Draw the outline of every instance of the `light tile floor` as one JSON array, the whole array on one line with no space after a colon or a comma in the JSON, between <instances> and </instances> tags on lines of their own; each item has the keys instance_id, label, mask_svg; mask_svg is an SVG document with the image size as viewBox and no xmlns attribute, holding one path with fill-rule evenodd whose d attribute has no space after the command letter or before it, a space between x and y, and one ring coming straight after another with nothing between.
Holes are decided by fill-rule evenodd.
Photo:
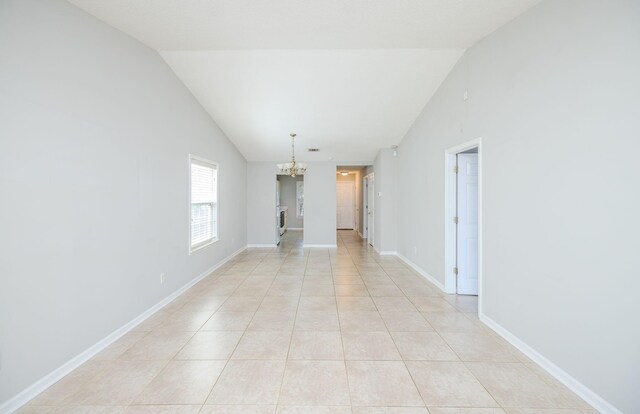
<instances>
[{"instance_id":1,"label":"light tile floor","mask_svg":"<svg viewBox=\"0 0 640 414\"><path fill-rule=\"evenodd\" d=\"M38 396L18 412L25 413L290 413L498 414L565 414L594 412L589 406L477 320L477 297L445 295L394 257L378 255L352 231L338 231L338 249L302 249L302 233L289 231L278 248L246 250L89 361Z\"/></svg>"}]
</instances>

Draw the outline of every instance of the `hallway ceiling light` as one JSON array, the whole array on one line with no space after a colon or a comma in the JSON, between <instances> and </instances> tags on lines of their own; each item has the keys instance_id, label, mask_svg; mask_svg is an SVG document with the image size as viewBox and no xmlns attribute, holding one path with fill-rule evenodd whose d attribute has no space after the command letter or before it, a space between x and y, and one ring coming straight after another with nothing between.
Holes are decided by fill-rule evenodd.
<instances>
[{"instance_id":1,"label":"hallway ceiling light","mask_svg":"<svg viewBox=\"0 0 640 414\"><path fill-rule=\"evenodd\" d=\"M304 175L306 171L306 164L302 163L296 163L295 158L295 153L294 140L296 136L295 132L290 134L292 141L292 157L291 162L287 163L276 164L281 173L292 177L296 177L298 175Z\"/></svg>"},{"instance_id":2,"label":"hallway ceiling light","mask_svg":"<svg viewBox=\"0 0 640 414\"><path fill-rule=\"evenodd\" d=\"M346 176L350 173L348 171L344 171L340 173L341 175Z\"/></svg>"}]
</instances>

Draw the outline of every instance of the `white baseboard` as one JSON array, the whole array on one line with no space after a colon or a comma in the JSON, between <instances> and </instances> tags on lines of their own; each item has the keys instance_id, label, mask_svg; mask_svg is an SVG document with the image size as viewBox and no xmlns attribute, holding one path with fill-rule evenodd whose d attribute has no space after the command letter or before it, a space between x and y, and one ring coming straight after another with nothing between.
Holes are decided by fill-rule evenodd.
<instances>
[{"instance_id":1,"label":"white baseboard","mask_svg":"<svg viewBox=\"0 0 640 414\"><path fill-rule=\"evenodd\" d=\"M403 255L399 253L395 255L408 265L414 270L430 282L439 288L442 292L447 293L443 284L436 279L431 275L422 269Z\"/></svg>"},{"instance_id":2,"label":"white baseboard","mask_svg":"<svg viewBox=\"0 0 640 414\"><path fill-rule=\"evenodd\" d=\"M601 397L572 376L549 360L489 317L480 312L479 319L490 328L519 350L525 355L576 394L598 411L604 414L622 414L622 412Z\"/></svg>"},{"instance_id":3,"label":"white baseboard","mask_svg":"<svg viewBox=\"0 0 640 414\"><path fill-rule=\"evenodd\" d=\"M304 230L302 229L304 228L298 228L288 227L287 230L300 231Z\"/></svg>"},{"instance_id":4,"label":"white baseboard","mask_svg":"<svg viewBox=\"0 0 640 414\"><path fill-rule=\"evenodd\" d=\"M275 244L249 244L248 243L247 248L274 248L278 246Z\"/></svg>"},{"instance_id":5,"label":"white baseboard","mask_svg":"<svg viewBox=\"0 0 640 414\"><path fill-rule=\"evenodd\" d=\"M13 412L54 384L75 369L93 357L151 316L217 269L247 248L244 246L196 277L129 322L62 365L13 397L0 405L0 414L8 414Z\"/></svg>"},{"instance_id":6,"label":"white baseboard","mask_svg":"<svg viewBox=\"0 0 640 414\"><path fill-rule=\"evenodd\" d=\"M305 244L304 243L303 248L337 248L337 245L335 244Z\"/></svg>"},{"instance_id":7,"label":"white baseboard","mask_svg":"<svg viewBox=\"0 0 640 414\"><path fill-rule=\"evenodd\" d=\"M378 254L382 256L396 256L399 254L395 251L379 251Z\"/></svg>"}]
</instances>

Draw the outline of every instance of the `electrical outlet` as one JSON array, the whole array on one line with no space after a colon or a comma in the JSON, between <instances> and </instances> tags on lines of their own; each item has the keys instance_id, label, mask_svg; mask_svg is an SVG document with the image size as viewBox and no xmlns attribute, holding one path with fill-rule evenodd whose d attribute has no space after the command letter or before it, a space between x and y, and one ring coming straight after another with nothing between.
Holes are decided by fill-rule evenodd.
<instances>
[{"instance_id":1,"label":"electrical outlet","mask_svg":"<svg viewBox=\"0 0 640 414\"><path fill-rule=\"evenodd\" d=\"M166 274L165 273L161 273L160 276L160 284L164 284L166 278Z\"/></svg>"}]
</instances>

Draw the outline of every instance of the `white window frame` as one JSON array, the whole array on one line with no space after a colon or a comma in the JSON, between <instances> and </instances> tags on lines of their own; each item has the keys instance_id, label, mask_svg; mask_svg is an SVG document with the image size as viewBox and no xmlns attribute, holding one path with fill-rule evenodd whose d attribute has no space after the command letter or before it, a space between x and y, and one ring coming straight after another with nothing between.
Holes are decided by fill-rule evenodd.
<instances>
[{"instance_id":1,"label":"white window frame","mask_svg":"<svg viewBox=\"0 0 640 414\"><path fill-rule=\"evenodd\" d=\"M305 181L301 180L300 181L296 181L296 214L297 218L304 218L304 182ZM302 208L301 208L299 200L300 198L299 191L301 185L302 187Z\"/></svg>"},{"instance_id":2,"label":"white window frame","mask_svg":"<svg viewBox=\"0 0 640 414\"><path fill-rule=\"evenodd\" d=\"M188 224L188 237L189 255L210 245L220 240L219 217L219 177L220 171L219 164L204 158L190 154L189 153L188 168L189 183L188 194L188 215L189 219ZM214 221L216 224L215 229L215 233L212 238L192 245L192 236L191 232L192 228L192 204L191 200L192 184L192 177L191 168L194 160L195 161L216 170L216 190L215 188L216 196Z\"/></svg>"}]
</instances>

